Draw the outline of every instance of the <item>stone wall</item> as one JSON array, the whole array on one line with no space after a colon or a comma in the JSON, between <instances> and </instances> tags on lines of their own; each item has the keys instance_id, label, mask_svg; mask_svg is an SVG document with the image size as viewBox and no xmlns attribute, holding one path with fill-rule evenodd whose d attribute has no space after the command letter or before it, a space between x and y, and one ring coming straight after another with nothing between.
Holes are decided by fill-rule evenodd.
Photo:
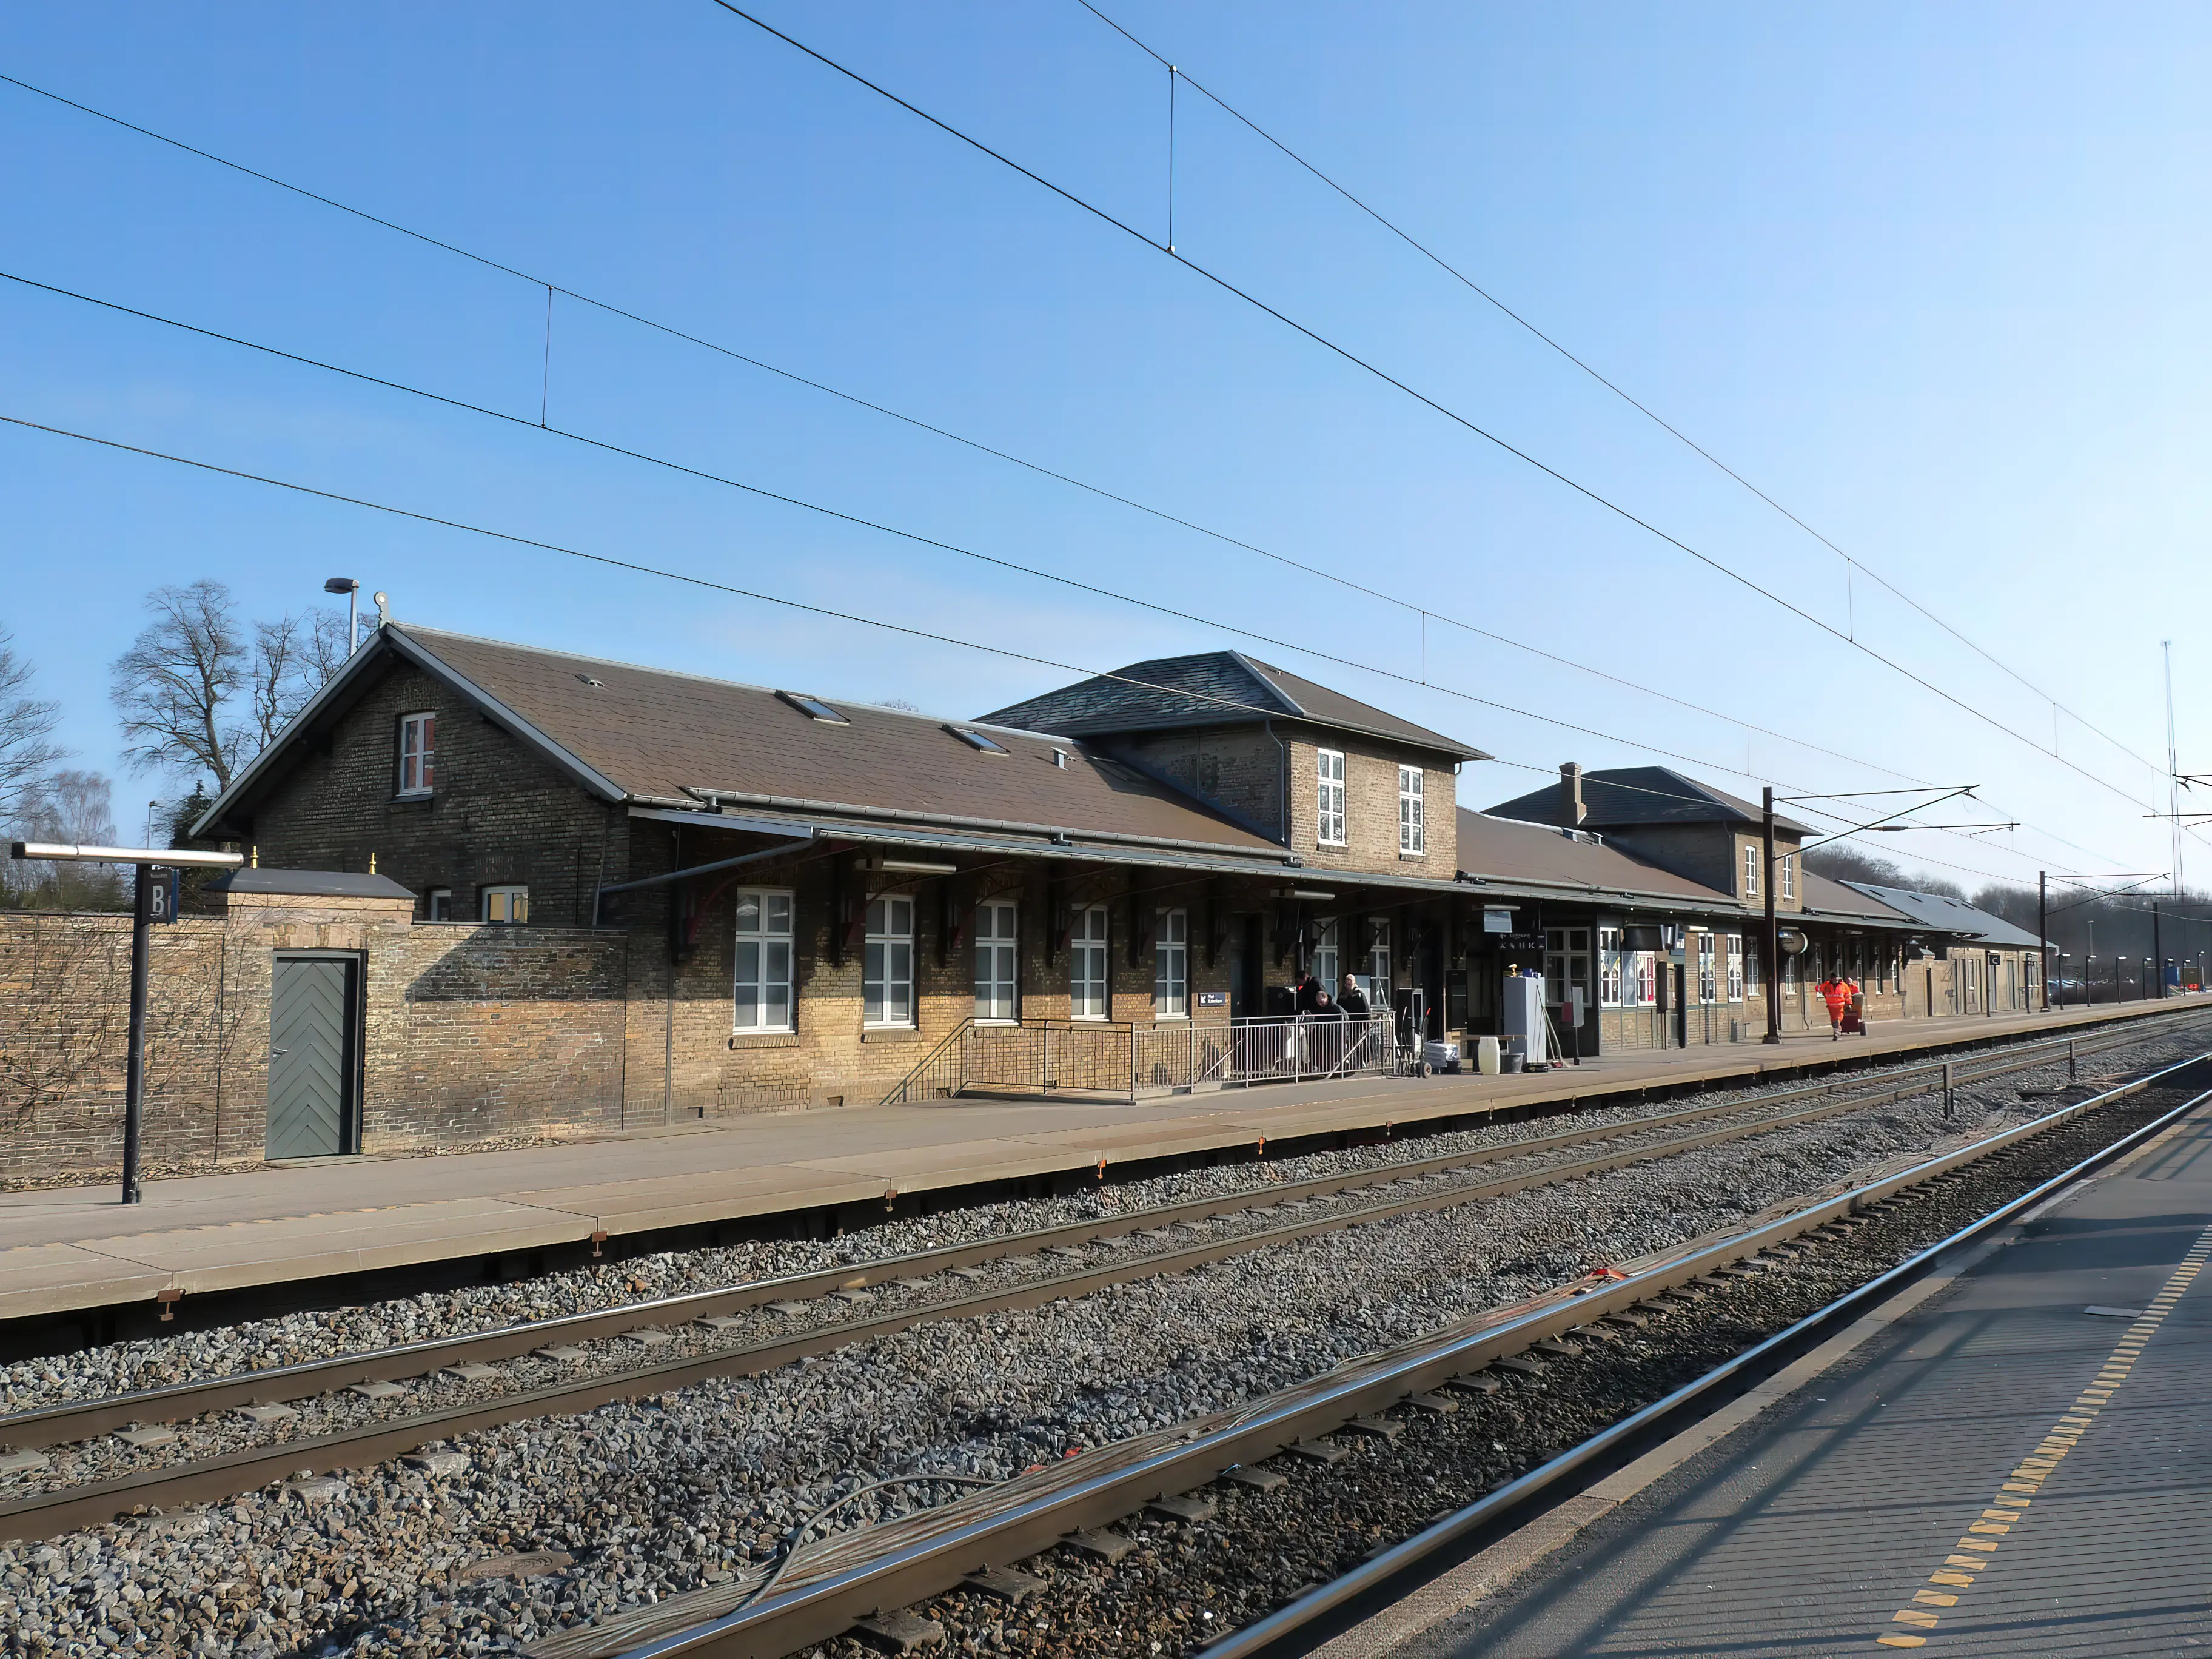
<instances>
[{"instance_id":1,"label":"stone wall","mask_svg":"<svg viewBox=\"0 0 2212 1659\"><path fill-rule=\"evenodd\" d=\"M621 1127L625 937L611 930L413 924L407 900L236 896L222 916L188 918L149 932L148 1060L141 1158L147 1173L258 1162L265 1149L270 1001L276 953L298 950L358 951L366 969L360 1146L365 1153L592 1132ZM120 1170L131 931L128 916L0 913L0 1182L100 1176Z\"/></svg>"}]
</instances>

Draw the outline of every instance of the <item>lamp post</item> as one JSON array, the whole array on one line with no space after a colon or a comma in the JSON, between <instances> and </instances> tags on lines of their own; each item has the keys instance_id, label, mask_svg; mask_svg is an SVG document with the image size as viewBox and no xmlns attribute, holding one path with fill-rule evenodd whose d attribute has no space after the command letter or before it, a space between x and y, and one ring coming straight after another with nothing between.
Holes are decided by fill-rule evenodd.
<instances>
[{"instance_id":1,"label":"lamp post","mask_svg":"<svg viewBox=\"0 0 2212 1659\"><path fill-rule=\"evenodd\" d=\"M349 577L335 577L325 580L323 591L331 594L345 593L349 601L349 656L357 647L358 594L360 585L357 580Z\"/></svg>"},{"instance_id":2,"label":"lamp post","mask_svg":"<svg viewBox=\"0 0 2212 1659\"><path fill-rule=\"evenodd\" d=\"M178 889L175 878L179 866L236 868L245 861L238 854L101 847L15 842L9 848L15 860L125 863L135 866L130 1006L126 1060L126 1091L121 1203L131 1205L141 1202L138 1172L143 1115L146 1009L149 960L149 925L174 921Z\"/></svg>"}]
</instances>

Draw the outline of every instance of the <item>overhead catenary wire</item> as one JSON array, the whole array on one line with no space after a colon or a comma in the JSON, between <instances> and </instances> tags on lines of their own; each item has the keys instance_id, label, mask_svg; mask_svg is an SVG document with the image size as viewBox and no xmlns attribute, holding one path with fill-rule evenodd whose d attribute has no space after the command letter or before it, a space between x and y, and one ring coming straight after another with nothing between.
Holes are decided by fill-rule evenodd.
<instances>
[{"instance_id":1,"label":"overhead catenary wire","mask_svg":"<svg viewBox=\"0 0 2212 1659\"><path fill-rule=\"evenodd\" d=\"M0 74L1 82L228 169L548 291L546 365L541 398L541 425L550 383L550 301L556 295L1081 491L1408 612L1424 627L1431 620L1520 653L1804 750L1881 774L1920 781L1888 766L1731 714L1491 629L1352 579L1333 568L1285 555L1018 455L617 305L519 270L513 265L256 169L15 77Z\"/></svg>"},{"instance_id":2,"label":"overhead catenary wire","mask_svg":"<svg viewBox=\"0 0 2212 1659\"><path fill-rule=\"evenodd\" d=\"M1442 684L1428 678L1425 667L1420 677L1365 662L951 543L605 441L423 388L23 276L0 270L0 278L24 287L470 413L528 428L860 527L1212 629L1229 633L1484 707L1697 766L1733 774L1731 764L1629 738Z\"/></svg>"},{"instance_id":3,"label":"overhead catenary wire","mask_svg":"<svg viewBox=\"0 0 2212 1659\"><path fill-rule=\"evenodd\" d=\"M2072 709L1844 549L1582 357L1295 149L1176 65L1169 71L1266 143L1574 367L1844 561L1850 615L1846 633L1856 641L1855 606L1850 584L1854 573L1866 576L2051 707L2137 762L2162 774L2166 769ZM1156 62L1167 63L1159 52L1089 0L1076 3Z\"/></svg>"},{"instance_id":4,"label":"overhead catenary wire","mask_svg":"<svg viewBox=\"0 0 2212 1659\"><path fill-rule=\"evenodd\" d=\"M1120 672L1085 666L1039 654L806 601L435 514L0 412L0 423L428 526L773 605L803 613L1073 674L1097 678L1259 717L1279 716L1281 711L1183 687L1158 684ZM1548 768L1498 758L1494 764L1554 776ZM2005 879L1990 872L1978 872L1999 882ZM1668 799L1695 799L1668 793Z\"/></svg>"},{"instance_id":5,"label":"overhead catenary wire","mask_svg":"<svg viewBox=\"0 0 2212 1659\"><path fill-rule=\"evenodd\" d=\"M1599 507L1887 667L1975 720L2065 767L2100 787L2140 806L2147 802L2074 762L1849 634L1448 406L1210 269L1166 246L1154 237L838 61L726 0L712 0L712 3L1022 176L1109 226L1138 240L1350 364L1404 394Z\"/></svg>"},{"instance_id":6,"label":"overhead catenary wire","mask_svg":"<svg viewBox=\"0 0 2212 1659\"><path fill-rule=\"evenodd\" d=\"M1692 712L1746 729L1747 762L1741 770L1716 763L1694 762L1753 778L1747 738L1753 733L1869 770L1924 785L1911 774L1705 706L1675 694L1572 659L1352 580L1328 568L1290 557L756 357L619 306L528 273L511 264L338 200L27 82L0 73L0 82L211 163L546 290L548 298L545 355L539 425L544 427L550 386L551 305L555 294L1117 504L1415 614L1423 636L1423 684L1427 685L1425 626L1431 619L1502 646ZM2118 862L2051 830L2030 823L2029 830L2090 859Z\"/></svg>"}]
</instances>

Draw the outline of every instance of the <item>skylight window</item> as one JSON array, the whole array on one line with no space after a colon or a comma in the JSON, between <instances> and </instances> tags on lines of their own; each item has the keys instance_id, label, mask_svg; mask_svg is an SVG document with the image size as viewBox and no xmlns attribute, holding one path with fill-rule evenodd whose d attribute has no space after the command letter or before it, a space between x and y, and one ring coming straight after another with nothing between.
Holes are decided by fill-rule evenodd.
<instances>
[{"instance_id":1,"label":"skylight window","mask_svg":"<svg viewBox=\"0 0 2212 1659\"><path fill-rule=\"evenodd\" d=\"M816 721L827 724L850 724L848 717L819 699L807 695L779 690L775 695L789 706Z\"/></svg>"},{"instance_id":2,"label":"skylight window","mask_svg":"<svg viewBox=\"0 0 2212 1659\"><path fill-rule=\"evenodd\" d=\"M947 726L947 730L964 743L981 753L1003 756L1010 753L1006 748L981 732L970 728Z\"/></svg>"}]
</instances>

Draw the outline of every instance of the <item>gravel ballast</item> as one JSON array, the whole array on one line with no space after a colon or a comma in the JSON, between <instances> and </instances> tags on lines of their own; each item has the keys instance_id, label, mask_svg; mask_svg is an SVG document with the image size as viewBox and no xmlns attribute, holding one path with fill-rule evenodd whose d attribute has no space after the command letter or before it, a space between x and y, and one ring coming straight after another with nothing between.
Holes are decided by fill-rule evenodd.
<instances>
[{"instance_id":1,"label":"gravel ballast","mask_svg":"<svg viewBox=\"0 0 2212 1659\"><path fill-rule=\"evenodd\" d=\"M327 1496L268 1490L195 1517L143 1520L0 1553L0 1615L20 1651L449 1652L514 1646L559 1628L690 1589L769 1556L783 1529L852 1482L918 1466L1002 1477L1061 1451L1164 1425L1277 1389L1365 1352L1580 1274L1591 1264L1661 1249L1970 1127L1984 1132L2048 1109L2014 1092L2063 1079L2063 1063L1964 1092L1954 1122L1930 1096L1460 1208L1416 1213L1034 1310L936 1322L754 1378L727 1378L568 1419L519 1424L465 1437L442 1468L386 1465L341 1475ZM1331 1164L1304 1159L1183 1176L1044 1204L995 1206L871 1231L864 1255L884 1255L892 1227L928 1231L899 1249L1079 1218L1075 1204L1152 1204L1197 1195L1192 1183ZM556 1552L570 1559L534 1577L461 1577L471 1565L527 1552ZM772 1271L863 1259L850 1239L826 1246L759 1246L717 1254L811 1253ZM2150 1065L2187 1051L2172 1039L2099 1057L2100 1068ZM1426 1157L1447 1147L1439 1138L1328 1158ZM854 1525L876 1518L864 1502L849 1514Z\"/></svg>"}]
</instances>

